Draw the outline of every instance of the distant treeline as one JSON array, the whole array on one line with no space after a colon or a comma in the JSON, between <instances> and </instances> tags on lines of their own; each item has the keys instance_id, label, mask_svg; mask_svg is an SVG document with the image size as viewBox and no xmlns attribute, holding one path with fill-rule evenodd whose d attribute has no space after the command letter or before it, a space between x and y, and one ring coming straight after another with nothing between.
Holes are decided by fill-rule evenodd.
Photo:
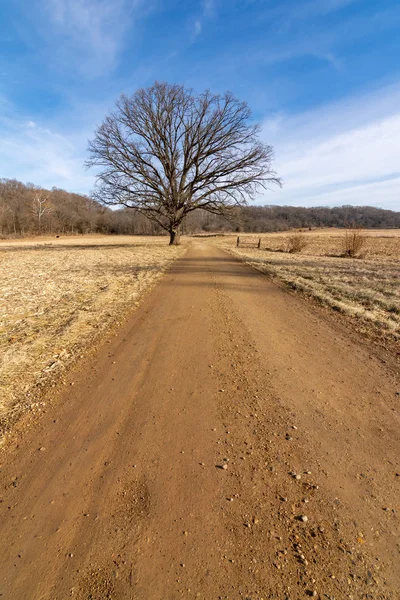
<instances>
[{"instance_id":1,"label":"distant treeline","mask_svg":"<svg viewBox=\"0 0 400 600\"><path fill-rule=\"evenodd\" d=\"M0 179L0 236L21 236L41 234L82 234L93 233L116 234L143 234L154 235L160 233L160 229L140 214L134 214L127 210L112 210L104 206L87 196L69 192L53 187L51 191L29 184L24 184L15 180Z\"/></svg>"},{"instance_id":2,"label":"distant treeline","mask_svg":"<svg viewBox=\"0 0 400 600\"><path fill-rule=\"evenodd\" d=\"M95 233L110 234L155 235L164 233L157 224L153 223L140 214L130 209L112 210L87 196L68 192L57 188L46 190L31 184L24 184L15 180L0 179L0 237L45 234L80 234ZM260 232L280 231L320 227L340 227L356 226L362 228L400 228L400 212L370 207L357 207L347 206L331 208L320 207L312 208L285 206L249 206L236 211L229 219L200 210L189 214L183 226L183 233L215 233L227 231Z\"/></svg>"},{"instance_id":3,"label":"distant treeline","mask_svg":"<svg viewBox=\"0 0 400 600\"><path fill-rule=\"evenodd\" d=\"M325 207L316 207L310 208L287 206L248 206L242 212L242 231L257 232L282 231L294 228L335 227L344 228L351 226L363 228L400 228L400 212L365 206L360 207L344 206L331 208Z\"/></svg>"}]
</instances>

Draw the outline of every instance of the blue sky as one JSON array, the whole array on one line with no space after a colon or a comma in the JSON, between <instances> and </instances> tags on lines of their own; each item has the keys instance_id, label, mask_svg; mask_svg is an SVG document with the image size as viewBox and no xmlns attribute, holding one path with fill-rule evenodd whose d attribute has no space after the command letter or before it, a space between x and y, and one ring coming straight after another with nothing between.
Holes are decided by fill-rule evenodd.
<instances>
[{"instance_id":1,"label":"blue sky","mask_svg":"<svg viewBox=\"0 0 400 600\"><path fill-rule=\"evenodd\" d=\"M121 92L130 93L157 80L183 84L201 91L207 88L215 92L232 91L251 106L255 118L262 124L262 138L275 147L275 167L285 184L282 190L274 190L259 198L259 203L313 206L352 204L371 205L400 210L400 6L398 0L375 1L367 0L119 0L0 0L0 176L87 193L93 188L93 173L84 170L87 141Z\"/></svg>"}]
</instances>

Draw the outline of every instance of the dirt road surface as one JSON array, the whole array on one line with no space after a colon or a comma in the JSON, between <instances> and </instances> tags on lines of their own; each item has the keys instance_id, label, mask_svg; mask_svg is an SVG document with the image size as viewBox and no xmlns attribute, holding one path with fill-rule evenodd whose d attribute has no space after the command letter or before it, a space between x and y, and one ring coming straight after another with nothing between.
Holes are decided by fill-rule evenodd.
<instances>
[{"instance_id":1,"label":"dirt road surface","mask_svg":"<svg viewBox=\"0 0 400 600\"><path fill-rule=\"evenodd\" d=\"M400 599L399 522L400 454L398 382L394 373L358 339L303 300L289 294L208 242L198 241L174 265L133 316L95 354L70 375L64 388L35 425L24 424L1 453L1 483L0 598L7 600L86 600L265 599Z\"/></svg>"}]
</instances>

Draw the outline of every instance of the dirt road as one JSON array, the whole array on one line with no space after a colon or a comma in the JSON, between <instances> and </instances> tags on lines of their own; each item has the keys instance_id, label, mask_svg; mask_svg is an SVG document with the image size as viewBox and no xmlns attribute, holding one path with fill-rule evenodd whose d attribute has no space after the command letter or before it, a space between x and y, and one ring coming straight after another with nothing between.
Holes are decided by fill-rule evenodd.
<instances>
[{"instance_id":1,"label":"dirt road","mask_svg":"<svg viewBox=\"0 0 400 600\"><path fill-rule=\"evenodd\" d=\"M59 398L46 407L45 415L4 449L1 456L1 488L0 597L5 600L124 599L157 600L193 599L300 599L310 596L323 599L400 599L399 523L400 453L398 384L392 372L364 346L304 301L289 294L207 242L199 241L175 264L132 317L97 353L72 374Z\"/></svg>"}]
</instances>

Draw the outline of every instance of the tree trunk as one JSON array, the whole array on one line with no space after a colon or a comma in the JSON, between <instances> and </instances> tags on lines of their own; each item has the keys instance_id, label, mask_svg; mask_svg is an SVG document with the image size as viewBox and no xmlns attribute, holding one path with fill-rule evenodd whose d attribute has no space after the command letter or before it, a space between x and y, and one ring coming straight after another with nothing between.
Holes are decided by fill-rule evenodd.
<instances>
[{"instance_id":1,"label":"tree trunk","mask_svg":"<svg viewBox=\"0 0 400 600\"><path fill-rule=\"evenodd\" d=\"M169 245L179 245L180 243L180 232L179 227L174 227L170 229L170 241Z\"/></svg>"}]
</instances>

